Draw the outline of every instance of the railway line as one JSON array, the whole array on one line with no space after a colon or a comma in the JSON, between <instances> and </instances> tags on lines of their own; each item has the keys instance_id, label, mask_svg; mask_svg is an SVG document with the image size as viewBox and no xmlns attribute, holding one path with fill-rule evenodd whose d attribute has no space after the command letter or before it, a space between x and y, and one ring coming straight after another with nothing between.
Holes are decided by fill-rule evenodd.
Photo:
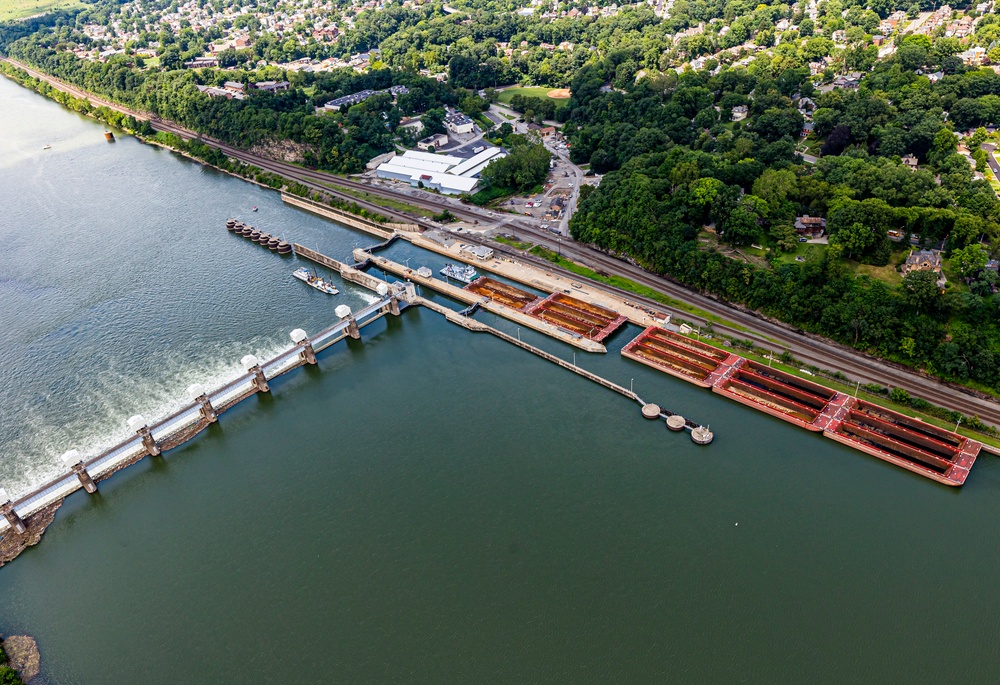
<instances>
[{"instance_id":1,"label":"railway line","mask_svg":"<svg viewBox=\"0 0 1000 685\"><path fill-rule=\"evenodd\" d=\"M869 356L847 347L761 318L688 289L627 262L606 255L592 248L553 235L518 218L503 217L512 230L536 244L562 253L567 258L604 273L621 275L747 329L743 330L713 322L714 329L747 340L769 350L782 346L805 363L832 370L839 370L856 380L903 388L912 394L937 405L980 417L983 421L1000 426L1000 403L962 387L948 384ZM76 87L12 60L6 61L70 94L150 122L154 130L168 132L188 140L199 139L218 148L230 157L302 183L311 189L333 194L375 212L428 228L438 228L437 224L411 214L394 211L331 188L329 184L403 202L438 213L446 209L459 219L472 222L496 222L497 218L486 211L431 198L416 197L287 163L268 159L199 135L185 128L151 115L136 112L96 97ZM571 278L576 275L544 259L463 233L462 240L488 245L498 251ZM659 302L612 286L600 285L605 289L654 309L665 310L695 324L708 324L708 319L666 306Z\"/></svg>"}]
</instances>

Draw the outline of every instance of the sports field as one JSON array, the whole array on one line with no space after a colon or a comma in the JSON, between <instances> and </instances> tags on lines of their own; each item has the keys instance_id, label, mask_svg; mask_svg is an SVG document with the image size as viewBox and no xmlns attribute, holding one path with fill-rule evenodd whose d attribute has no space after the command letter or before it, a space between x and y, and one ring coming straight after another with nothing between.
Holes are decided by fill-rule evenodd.
<instances>
[{"instance_id":1,"label":"sports field","mask_svg":"<svg viewBox=\"0 0 1000 685\"><path fill-rule=\"evenodd\" d=\"M498 97L499 101L503 103L508 104L513 97L519 94L528 97L547 98L558 104L564 104L569 97L569 89L555 89L548 87L518 87L503 90ZM555 97L557 95L562 97Z\"/></svg>"},{"instance_id":2,"label":"sports field","mask_svg":"<svg viewBox=\"0 0 1000 685\"><path fill-rule=\"evenodd\" d=\"M80 0L0 0L0 22L24 18L57 10L78 8L84 5Z\"/></svg>"}]
</instances>

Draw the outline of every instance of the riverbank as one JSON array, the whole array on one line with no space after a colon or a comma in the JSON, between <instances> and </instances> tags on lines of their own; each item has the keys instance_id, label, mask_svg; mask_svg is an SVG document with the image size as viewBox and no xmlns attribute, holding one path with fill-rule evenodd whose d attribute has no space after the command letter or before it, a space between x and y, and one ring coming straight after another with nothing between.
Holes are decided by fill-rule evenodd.
<instances>
[{"instance_id":1,"label":"riverbank","mask_svg":"<svg viewBox=\"0 0 1000 685\"><path fill-rule=\"evenodd\" d=\"M0 634L0 685L26 685L39 675L41 667L40 655L36 641L29 636L23 635L12 636L5 638Z\"/></svg>"}]
</instances>

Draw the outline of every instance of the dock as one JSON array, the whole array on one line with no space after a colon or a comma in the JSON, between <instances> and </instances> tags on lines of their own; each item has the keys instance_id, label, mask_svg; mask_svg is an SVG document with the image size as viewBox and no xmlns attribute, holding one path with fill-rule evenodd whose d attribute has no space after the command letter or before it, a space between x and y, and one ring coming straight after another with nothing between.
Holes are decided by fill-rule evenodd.
<instances>
[{"instance_id":1,"label":"dock","mask_svg":"<svg viewBox=\"0 0 1000 685\"><path fill-rule=\"evenodd\" d=\"M440 254L457 261L474 266L480 272L491 273L523 285L547 292L567 294L619 313L630 322L640 326L663 326L670 322L670 315L658 313L654 315L652 311L583 279L577 280L552 273L541 268L521 263L506 257L494 257L486 259L478 259L467 252L462 251L460 242L456 241L451 246L447 246L422 234L414 232L401 232L400 237L417 247Z\"/></svg>"},{"instance_id":2,"label":"dock","mask_svg":"<svg viewBox=\"0 0 1000 685\"><path fill-rule=\"evenodd\" d=\"M360 263L368 262L373 266L393 275L403 278L465 304L472 305L478 302L483 310L495 314L512 321L521 326L537 331L588 352L606 353L606 346L585 336L526 313L518 309L514 309L489 298L451 284L434 277L429 269L423 273L382 257L374 256L362 250L355 250L354 259Z\"/></svg>"},{"instance_id":3,"label":"dock","mask_svg":"<svg viewBox=\"0 0 1000 685\"><path fill-rule=\"evenodd\" d=\"M693 431L705 428L697 423L656 405L645 402L638 394L596 374L580 367L574 362L570 362L477 320L473 319L462 312L456 311L421 297L417 296L411 304L419 305L444 315L448 321L474 332L484 332L490 334L600 385L638 403L644 409L655 406L657 412L651 418L669 419L674 416L683 419L682 429Z\"/></svg>"},{"instance_id":4,"label":"dock","mask_svg":"<svg viewBox=\"0 0 1000 685\"><path fill-rule=\"evenodd\" d=\"M622 348L622 355L740 403L878 458L949 486L962 486L983 445L979 442L864 401L813 382L657 327L649 327Z\"/></svg>"},{"instance_id":5,"label":"dock","mask_svg":"<svg viewBox=\"0 0 1000 685\"><path fill-rule=\"evenodd\" d=\"M290 332L292 346L264 362L249 354L239 360L245 372L220 387L207 389L197 383L187 388L189 401L176 412L151 422L138 414L127 419L130 436L98 454L86 456L71 448L62 457L68 471L14 498L0 487L0 567L37 542L66 497L81 489L96 494L100 482L147 457L156 457L191 440L239 403L255 394L271 392L269 382L301 366L317 364L317 354L346 338L361 339L361 328L388 314L398 316L407 306L418 305L446 316L447 320L471 331L493 335L640 404L643 417L664 420L671 431L689 431L693 443L705 445L714 439L709 428L645 401L634 392L570 362L472 318L479 307L588 351L605 352L604 346L586 335L572 332L468 290L435 279L426 268L420 274L398 264L360 250L354 258L410 280L390 283L297 243L293 246L298 256L337 271L345 279L377 293L379 299L355 313L345 304L335 308L337 321L312 337L299 328ZM623 322L618 314L571 298L531 297L531 305L537 307L540 301L550 303L558 319L592 327L591 336L597 337L599 328L606 336ZM442 293L468 305L458 312L417 295L417 283Z\"/></svg>"}]
</instances>

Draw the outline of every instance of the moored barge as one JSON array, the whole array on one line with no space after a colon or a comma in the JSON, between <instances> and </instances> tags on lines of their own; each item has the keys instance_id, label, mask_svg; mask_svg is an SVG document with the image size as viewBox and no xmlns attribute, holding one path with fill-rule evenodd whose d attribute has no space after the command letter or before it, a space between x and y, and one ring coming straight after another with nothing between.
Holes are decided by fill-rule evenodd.
<instances>
[{"instance_id":1,"label":"moored barge","mask_svg":"<svg viewBox=\"0 0 1000 685\"><path fill-rule=\"evenodd\" d=\"M963 484L982 446L979 442L836 391L819 384L718 349L674 332L653 326L646 329L622 349L622 355L701 387L711 387L713 391L740 403L829 438L865 453L947 485L958 486Z\"/></svg>"}]
</instances>

